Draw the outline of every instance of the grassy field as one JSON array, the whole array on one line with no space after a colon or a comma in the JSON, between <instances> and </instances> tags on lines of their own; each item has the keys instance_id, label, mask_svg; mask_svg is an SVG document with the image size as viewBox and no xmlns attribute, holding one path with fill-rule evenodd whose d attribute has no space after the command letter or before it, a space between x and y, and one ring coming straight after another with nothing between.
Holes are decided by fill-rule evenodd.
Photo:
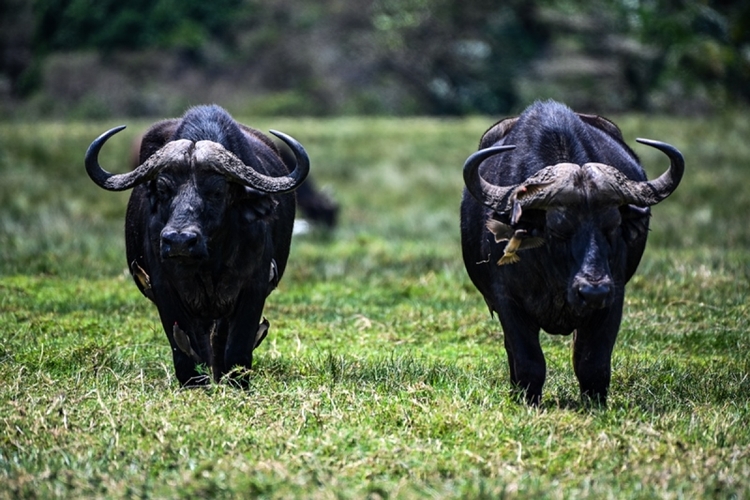
<instances>
[{"instance_id":1,"label":"grassy field","mask_svg":"<svg viewBox=\"0 0 750 500\"><path fill-rule=\"evenodd\" d=\"M458 222L462 162L474 149L490 118L455 120L413 119L245 120L262 129L275 128L293 135L308 148L317 182L330 188L343 207L340 229L331 234L311 233L294 239L288 272L266 305L272 331L256 353L253 380L248 392L226 385L181 391L172 373L171 356L154 307L139 294L126 272L122 229L127 193L105 193L87 178L81 161L86 147L102 130L120 123L0 123L0 498L100 497L421 498L643 498L750 498L750 222L750 118L738 114L714 119L664 119L636 116L615 117L631 145L636 137L660 138L682 149L688 171L677 193L655 208L649 244L639 271L628 287L625 315L613 359L613 378L608 409L581 408L570 358L570 339L542 335L549 371L541 408L516 404L510 394L502 333L466 276L460 257ZM135 123L107 144L101 158L106 169L124 172L131 138L148 124ZM635 145L652 177L668 167L664 157L648 148Z\"/></svg>"}]
</instances>

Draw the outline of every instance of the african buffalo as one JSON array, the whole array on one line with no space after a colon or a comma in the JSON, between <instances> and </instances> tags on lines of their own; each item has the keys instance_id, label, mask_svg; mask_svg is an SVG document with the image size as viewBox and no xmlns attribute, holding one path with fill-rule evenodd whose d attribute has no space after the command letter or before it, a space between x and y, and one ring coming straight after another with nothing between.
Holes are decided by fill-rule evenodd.
<instances>
[{"instance_id":1,"label":"african buffalo","mask_svg":"<svg viewBox=\"0 0 750 500\"><path fill-rule=\"evenodd\" d=\"M159 121L144 134L140 149L140 165L129 173L113 175L100 167L97 156L105 142L125 126L113 128L94 140L85 155L86 172L97 185L112 192L133 188L127 208L125 226L127 263L136 284L143 294L155 303L171 346L176 375L182 385L207 383L208 377L199 373L198 364L208 365L216 382L235 367L251 368L253 351L267 334L268 322L261 317L265 301L284 273L289 253L295 213L295 190L303 183L309 171L309 160L304 148L294 139L280 132L271 131L290 147L297 166L287 167L273 141L259 131L238 123L222 108L212 105L190 108L182 118Z\"/></svg>"},{"instance_id":2,"label":"african buffalo","mask_svg":"<svg viewBox=\"0 0 750 500\"><path fill-rule=\"evenodd\" d=\"M573 333L573 363L583 400L606 403L611 374L611 356L622 317L625 285L636 271L646 244L651 205L661 202L677 188L685 169L681 152L666 143L642 139L637 141L660 150L671 160L670 168L656 180L648 181L636 154L626 145L618 127L603 117L575 113L562 104L549 101L532 104L521 116L500 121L483 134L478 151L467 159L464 166L465 186L461 207L461 228L463 259L469 276L483 296L491 312L499 314L514 390L534 405L540 402L546 374L545 360L539 341L540 328L551 334L566 335Z\"/></svg>"}]
</instances>

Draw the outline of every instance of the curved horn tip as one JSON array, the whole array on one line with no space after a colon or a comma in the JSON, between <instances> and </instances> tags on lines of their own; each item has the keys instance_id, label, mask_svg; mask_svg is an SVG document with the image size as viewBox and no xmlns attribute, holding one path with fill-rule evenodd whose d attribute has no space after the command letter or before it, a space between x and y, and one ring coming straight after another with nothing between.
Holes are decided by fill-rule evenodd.
<instances>
[{"instance_id":1,"label":"curved horn tip","mask_svg":"<svg viewBox=\"0 0 750 500\"><path fill-rule=\"evenodd\" d=\"M640 143L648 145L659 144L664 144L660 141L657 141L645 138L636 138L636 141Z\"/></svg>"},{"instance_id":2,"label":"curved horn tip","mask_svg":"<svg viewBox=\"0 0 750 500\"><path fill-rule=\"evenodd\" d=\"M126 126L128 125L119 125L121 126L117 126L110 130L114 131L116 131L112 133L116 133L128 127Z\"/></svg>"},{"instance_id":3,"label":"curved horn tip","mask_svg":"<svg viewBox=\"0 0 750 500\"><path fill-rule=\"evenodd\" d=\"M516 149L516 145L501 145L499 146L494 146L490 147L480 150L485 152L489 155L492 155Z\"/></svg>"},{"instance_id":4,"label":"curved horn tip","mask_svg":"<svg viewBox=\"0 0 750 500\"><path fill-rule=\"evenodd\" d=\"M120 125L120 126L115 127L101 134L97 140L102 139L106 139L125 129L128 126L124 125Z\"/></svg>"},{"instance_id":5,"label":"curved horn tip","mask_svg":"<svg viewBox=\"0 0 750 500\"><path fill-rule=\"evenodd\" d=\"M641 138L637 138L636 141L645 145L656 148L668 156L672 160L674 167L681 171L684 167L685 160L681 152L675 147L670 144L664 142Z\"/></svg>"},{"instance_id":6,"label":"curved horn tip","mask_svg":"<svg viewBox=\"0 0 750 500\"><path fill-rule=\"evenodd\" d=\"M507 202L507 196L515 186L495 186L488 183L482 179L479 173L479 168L480 164L490 157L500 153L515 149L516 145L503 145L482 149L471 154L465 161L463 168L463 173L464 183L468 192L479 202L488 207L498 211L504 211L498 206Z\"/></svg>"},{"instance_id":7,"label":"curved horn tip","mask_svg":"<svg viewBox=\"0 0 750 500\"><path fill-rule=\"evenodd\" d=\"M681 152L675 147L670 144L660 141L652 140L644 138L636 138L636 142L653 147L662 151L666 153L672 153L678 155L682 157Z\"/></svg>"},{"instance_id":8,"label":"curved horn tip","mask_svg":"<svg viewBox=\"0 0 750 500\"><path fill-rule=\"evenodd\" d=\"M291 136L277 130L269 130L270 134L271 133L286 143L286 145L290 147L294 153L294 155L296 158L299 152L305 161L309 161L305 148L298 140ZM301 158L297 158L298 162Z\"/></svg>"},{"instance_id":9,"label":"curved horn tip","mask_svg":"<svg viewBox=\"0 0 750 500\"><path fill-rule=\"evenodd\" d=\"M300 143L297 140L290 136L284 133L277 130L271 129L268 131L275 136L281 139L285 142L291 141L298 144Z\"/></svg>"},{"instance_id":10,"label":"curved horn tip","mask_svg":"<svg viewBox=\"0 0 750 500\"><path fill-rule=\"evenodd\" d=\"M649 194L639 201L645 201L648 206L653 205L658 203L669 196L678 186L683 176L685 167L685 161L683 156L679 150L673 146L664 142L640 138L636 138L637 142L656 148L669 157L670 161L670 165L669 169L656 179L646 182L649 187ZM639 206L640 203L633 203Z\"/></svg>"},{"instance_id":11,"label":"curved horn tip","mask_svg":"<svg viewBox=\"0 0 750 500\"><path fill-rule=\"evenodd\" d=\"M310 159L305 149L299 141L288 135L279 131L273 129L268 131L283 141L292 151L295 157L296 162L296 166L293 171L289 174L288 179L294 181L288 187L278 192L291 192L298 188L308 176L310 168Z\"/></svg>"},{"instance_id":12,"label":"curved horn tip","mask_svg":"<svg viewBox=\"0 0 750 500\"><path fill-rule=\"evenodd\" d=\"M112 136L118 133L127 127L125 125L121 125L106 131L100 135L92 142L87 150L86 156L88 156L95 152L99 153L98 152L106 141Z\"/></svg>"},{"instance_id":13,"label":"curved horn tip","mask_svg":"<svg viewBox=\"0 0 750 500\"><path fill-rule=\"evenodd\" d=\"M277 137L287 144L293 151L298 162L301 160L305 162L309 162L309 158L306 151L304 147L301 143L292 137L282 132L272 129L268 131Z\"/></svg>"},{"instance_id":14,"label":"curved horn tip","mask_svg":"<svg viewBox=\"0 0 750 500\"><path fill-rule=\"evenodd\" d=\"M471 154L466 160L464 164L464 170L470 169L475 163L480 163L490 157L503 152L512 150L517 147L514 145L503 145L501 146L494 146L479 150Z\"/></svg>"}]
</instances>

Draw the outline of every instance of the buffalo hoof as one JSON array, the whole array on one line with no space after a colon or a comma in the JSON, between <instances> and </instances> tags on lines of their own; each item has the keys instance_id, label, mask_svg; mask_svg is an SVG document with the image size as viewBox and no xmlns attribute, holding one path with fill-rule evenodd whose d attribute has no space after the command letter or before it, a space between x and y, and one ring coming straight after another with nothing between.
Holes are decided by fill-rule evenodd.
<instances>
[{"instance_id":1,"label":"buffalo hoof","mask_svg":"<svg viewBox=\"0 0 750 500\"><path fill-rule=\"evenodd\" d=\"M204 387L209 384L210 384L211 380L210 376L206 375L193 375L183 380L178 375L178 379L182 388L197 388Z\"/></svg>"}]
</instances>

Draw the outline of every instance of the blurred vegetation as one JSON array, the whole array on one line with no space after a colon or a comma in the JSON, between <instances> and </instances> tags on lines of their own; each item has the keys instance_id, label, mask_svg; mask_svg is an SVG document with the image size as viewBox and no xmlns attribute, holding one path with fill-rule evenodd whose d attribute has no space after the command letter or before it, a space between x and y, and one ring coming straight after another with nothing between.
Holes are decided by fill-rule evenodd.
<instances>
[{"instance_id":1,"label":"blurred vegetation","mask_svg":"<svg viewBox=\"0 0 750 500\"><path fill-rule=\"evenodd\" d=\"M557 98L580 110L604 113L629 110L676 112L686 114L706 113L750 99L750 3L715 0L599 0L590 2L539 0L322 0L317 2L241 0L162 0L119 2L112 0L0 0L0 110L4 115L98 117L118 115L157 116L181 114L186 105L214 101L239 114L333 115L338 114L499 114L517 111L536 98Z\"/></svg>"},{"instance_id":2,"label":"blurred vegetation","mask_svg":"<svg viewBox=\"0 0 750 500\"><path fill-rule=\"evenodd\" d=\"M99 0L95 2L88 0L36 0L34 5L35 19L35 46L42 51L91 49L106 51L122 49L145 49L151 47L197 50L213 40L225 44L231 42L231 26L235 10L242 6L242 0L216 0L209 2L190 0L133 0L126 2L115 0Z\"/></svg>"}]
</instances>

